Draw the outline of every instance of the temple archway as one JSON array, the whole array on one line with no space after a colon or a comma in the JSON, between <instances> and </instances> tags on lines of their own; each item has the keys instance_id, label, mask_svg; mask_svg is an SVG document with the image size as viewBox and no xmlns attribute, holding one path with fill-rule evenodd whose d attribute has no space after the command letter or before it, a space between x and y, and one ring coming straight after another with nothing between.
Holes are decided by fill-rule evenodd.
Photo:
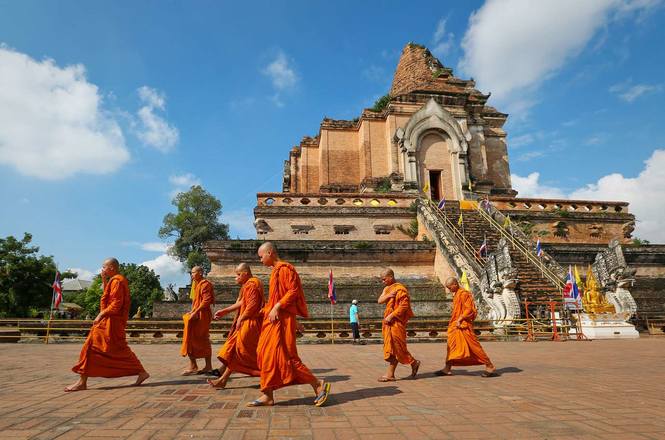
<instances>
[{"instance_id":1,"label":"temple archway","mask_svg":"<svg viewBox=\"0 0 665 440\"><path fill-rule=\"evenodd\" d=\"M432 99L411 117L404 129L398 129L395 136L401 151L399 164L400 170L404 175L405 189L420 190L424 188L431 177L429 171L440 171L442 176L440 189L442 194L451 199L463 200L462 186L468 184L467 159L468 142L471 138L471 134L446 110ZM418 153L424 145L426 151L422 154ZM443 164L441 168L437 170L435 163ZM427 168L428 161L432 163L431 168ZM438 159L433 156L440 155L444 157Z\"/></svg>"}]
</instances>

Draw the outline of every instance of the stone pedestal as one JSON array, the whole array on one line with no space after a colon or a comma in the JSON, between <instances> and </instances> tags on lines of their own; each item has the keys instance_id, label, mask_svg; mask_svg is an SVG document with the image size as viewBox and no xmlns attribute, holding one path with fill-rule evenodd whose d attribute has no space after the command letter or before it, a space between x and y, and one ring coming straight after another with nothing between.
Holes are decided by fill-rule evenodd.
<instances>
[{"instance_id":1,"label":"stone pedestal","mask_svg":"<svg viewBox=\"0 0 665 440\"><path fill-rule=\"evenodd\" d=\"M583 334L590 339L632 339L639 338L639 334L633 325L625 321L629 316L619 313L610 313L592 314L582 313L573 315L575 318L580 319ZM576 334L576 328L571 329L572 334Z\"/></svg>"}]
</instances>

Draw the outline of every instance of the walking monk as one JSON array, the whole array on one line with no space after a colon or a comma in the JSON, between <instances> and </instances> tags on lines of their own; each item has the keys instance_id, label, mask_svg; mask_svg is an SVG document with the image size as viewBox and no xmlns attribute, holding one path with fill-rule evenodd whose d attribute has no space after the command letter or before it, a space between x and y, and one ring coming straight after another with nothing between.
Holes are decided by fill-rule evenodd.
<instances>
[{"instance_id":1,"label":"walking monk","mask_svg":"<svg viewBox=\"0 0 665 440\"><path fill-rule=\"evenodd\" d=\"M393 269L386 269L381 275L381 279L385 287L378 300L378 304L386 304L382 326L384 359L388 362L387 373L379 378L379 382L390 382L396 380L394 373L399 362L411 366L411 373L410 378L415 378L419 369L421 362L412 357L407 348L407 339L406 328L408 320L414 316L410 304L410 298L407 288L402 284L395 281Z\"/></svg>"},{"instance_id":2,"label":"walking monk","mask_svg":"<svg viewBox=\"0 0 665 440\"><path fill-rule=\"evenodd\" d=\"M190 366L182 372L182 375L202 374L212 371L211 357L212 355L211 345L209 337L209 329L212 318L212 314L211 307L214 303L214 291L212 283L203 277L203 268L199 266L194 266L191 271L192 282L194 285L194 296L192 299L192 310L187 314L183 315L184 327L183 336L183 340L180 352L182 356L189 356ZM200 358L205 358L205 365L203 369L199 371L196 360Z\"/></svg>"},{"instance_id":3,"label":"walking monk","mask_svg":"<svg viewBox=\"0 0 665 440\"><path fill-rule=\"evenodd\" d=\"M482 348L473 330L473 323L478 313L471 293L460 287L457 278L452 277L446 280L446 288L453 293L453 300L452 313L447 332L447 352L445 368L434 373L441 376L452 375L451 370L454 365L468 366L473 365L485 365L485 370L482 374L483 378L496 376L496 369Z\"/></svg>"},{"instance_id":4,"label":"walking monk","mask_svg":"<svg viewBox=\"0 0 665 440\"><path fill-rule=\"evenodd\" d=\"M127 279L119 273L119 261L113 257L104 261L101 271L101 277L103 285L103 294L100 300L100 311L94 321L80 354L79 361L71 370L80 375L79 381L65 388L65 392L78 391L87 389L87 377L100 377L111 378L138 375L137 379L133 385L137 386L146 380L149 376L136 356L128 346L126 340L125 330L130 308L130 293Z\"/></svg>"},{"instance_id":5,"label":"walking monk","mask_svg":"<svg viewBox=\"0 0 665 440\"><path fill-rule=\"evenodd\" d=\"M212 387L221 389L225 388L228 379L232 372L237 372L257 377L261 375L257 363L257 346L262 323L262 317L261 310L264 305L264 296L263 287L259 279L252 276L251 270L248 264L242 262L236 269L236 283L241 286L240 292L237 301L232 305L216 312L214 316L216 320L233 311L237 311L231 330L223 346L218 353L218 359L222 362L221 377L215 380L206 380Z\"/></svg>"},{"instance_id":6,"label":"walking monk","mask_svg":"<svg viewBox=\"0 0 665 440\"><path fill-rule=\"evenodd\" d=\"M330 384L315 377L299 358L296 345L296 315L307 317L308 313L303 290L299 276L292 265L279 259L275 246L268 241L258 248L258 255L263 265L273 268L269 284L269 299L263 310L263 322L257 350L257 359L260 372L260 382L261 396L247 406L270 406L274 404L273 390L290 385L303 384L311 385L316 396L314 402L315 406L322 406L326 401L330 392Z\"/></svg>"}]
</instances>

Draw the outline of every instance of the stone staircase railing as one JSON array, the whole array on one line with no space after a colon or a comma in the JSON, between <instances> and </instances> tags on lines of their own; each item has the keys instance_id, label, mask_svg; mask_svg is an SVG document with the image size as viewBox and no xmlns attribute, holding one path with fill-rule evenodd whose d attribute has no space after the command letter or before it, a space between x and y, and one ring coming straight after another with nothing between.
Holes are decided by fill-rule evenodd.
<instances>
[{"instance_id":1,"label":"stone staircase railing","mask_svg":"<svg viewBox=\"0 0 665 440\"><path fill-rule=\"evenodd\" d=\"M455 226L443 210L439 209L435 203L428 199L419 198L416 203L420 215L424 221L425 226L432 235L441 253L458 269L465 272L471 284L480 285L480 276L484 262L476 253L474 247Z\"/></svg>"},{"instance_id":2,"label":"stone staircase railing","mask_svg":"<svg viewBox=\"0 0 665 440\"><path fill-rule=\"evenodd\" d=\"M541 272L544 278L548 280L552 285L558 289L564 289L566 273L565 269L561 266L552 258L543 251L543 255L538 257L533 243L520 228L516 228L511 225L504 227L506 216L489 203L481 203L478 204L477 211L483 219L522 255L527 261Z\"/></svg>"}]
</instances>

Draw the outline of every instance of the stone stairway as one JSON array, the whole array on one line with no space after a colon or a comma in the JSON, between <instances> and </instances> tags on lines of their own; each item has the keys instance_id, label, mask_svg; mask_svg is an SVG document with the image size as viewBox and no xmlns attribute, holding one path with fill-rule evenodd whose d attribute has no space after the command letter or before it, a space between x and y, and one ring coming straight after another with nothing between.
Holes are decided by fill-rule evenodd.
<instances>
[{"instance_id":1,"label":"stone stairway","mask_svg":"<svg viewBox=\"0 0 665 440\"><path fill-rule=\"evenodd\" d=\"M490 221L475 209L461 209L459 201L448 201L444 207L445 219L442 212L423 202L420 207L426 227L434 236L440 250L447 251L448 261L460 271L465 270L469 276L472 284L476 284L481 275L483 263L477 255L484 239L487 238L488 252L492 253L496 251L501 235L497 229L491 225ZM543 274L543 269L530 261L518 247L509 246L509 251L511 262L517 273L518 283L516 290L521 304L526 299L532 301L561 301L561 295L559 287ZM522 244L527 247L533 245L521 237ZM462 226L457 223L462 212Z\"/></svg>"},{"instance_id":2,"label":"stone stairway","mask_svg":"<svg viewBox=\"0 0 665 440\"><path fill-rule=\"evenodd\" d=\"M510 255L513 265L517 270L519 282L516 290L521 300L538 301L561 300L561 292L548 279L543 276L542 271L532 263L518 250L511 246ZM488 248L488 253L494 252L497 248L501 236L497 230L491 227L485 219L475 210L461 210L458 201L446 203L446 215L455 219L455 225L464 235L469 242L475 249L479 250L485 237L487 238ZM463 227L458 226L457 221L462 211Z\"/></svg>"}]
</instances>

